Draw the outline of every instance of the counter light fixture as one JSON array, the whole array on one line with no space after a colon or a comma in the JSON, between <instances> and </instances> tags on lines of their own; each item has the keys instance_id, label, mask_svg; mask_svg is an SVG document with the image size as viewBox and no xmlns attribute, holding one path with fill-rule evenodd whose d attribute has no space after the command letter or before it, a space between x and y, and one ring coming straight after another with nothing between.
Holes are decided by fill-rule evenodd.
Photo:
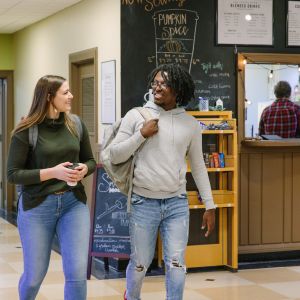
<instances>
[{"instance_id":1,"label":"counter light fixture","mask_svg":"<svg viewBox=\"0 0 300 300\"><path fill-rule=\"evenodd\" d=\"M273 70L270 70L269 77L269 78L273 78Z\"/></svg>"},{"instance_id":2,"label":"counter light fixture","mask_svg":"<svg viewBox=\"0 0 300 300\"><path fill-rule=\"evenodd\" d=\"M249 104L250 106L252 102L249 100L245 98L245 103L248 107Z\"/></svg>"}]
</instances>

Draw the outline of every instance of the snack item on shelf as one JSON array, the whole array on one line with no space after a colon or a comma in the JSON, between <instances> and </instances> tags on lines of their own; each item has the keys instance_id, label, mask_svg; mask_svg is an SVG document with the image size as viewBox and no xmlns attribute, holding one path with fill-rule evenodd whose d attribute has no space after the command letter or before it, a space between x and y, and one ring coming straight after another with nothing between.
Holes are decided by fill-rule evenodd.
<instances>
[{"instance_id":1,"label":"snack item on shelf","mask_svg":"<svg viewBox=\"0 0 300 300\"><path fill-rule=\"evenodd\" d=\"M219 153L219 159L220 167L223 168L225 167L225 157L224 153Z\"/></svg>"},{"instance_id":2,"label":"snack item on shelf","mask_svg":"<svg viewBox=\"0 0 300 300\"><path fill-rule=\"evenodd\" d=\"M214 167L216 168L220 168L219 154L217 152L213 152L212 155L214 163Z\"/></svg>"}]
</instances>

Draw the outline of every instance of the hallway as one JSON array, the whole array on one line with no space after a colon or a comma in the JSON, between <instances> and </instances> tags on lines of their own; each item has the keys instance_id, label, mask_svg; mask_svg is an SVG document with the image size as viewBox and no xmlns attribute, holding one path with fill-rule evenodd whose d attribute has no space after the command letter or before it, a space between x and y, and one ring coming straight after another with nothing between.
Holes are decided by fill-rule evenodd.
<instances>
[{"instance_id":1,"label":"hallway","mask_svg":"<svg viewBox=\"0 0 300 300\"><path fill-rule=\"evenodd\" d=\"M300 266L296 267L272 268L263 269L242 270L237 273L231 273L227 271L222 271L189 273L187 276L184 300L283 300L300 299ZM0 300L18 300L17 290L18 280L22 270L22 254L20 241L16 227L0 217ZM63 300L63 276L60 255L52 251L51 261L48 273L43 283L37 300ZM125 285L125 279L98 280L93 277L88 282L88 300L121 300ZM152 276L146 278L143 288L142 300L163 300L165 295L163 276Z\"/></svg>"}]
</instances>

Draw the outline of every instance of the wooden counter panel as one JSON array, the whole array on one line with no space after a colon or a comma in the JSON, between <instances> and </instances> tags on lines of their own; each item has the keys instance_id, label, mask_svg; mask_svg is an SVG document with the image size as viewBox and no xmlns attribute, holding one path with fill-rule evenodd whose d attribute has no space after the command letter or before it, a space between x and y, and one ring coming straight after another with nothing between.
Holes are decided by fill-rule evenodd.
<instances>
[{"instance_id":1,"label":"wooden counter panel","mask_svg":"<svg viewBox=\"0 0 300 300\"><path fill-rule=\"evenodd\" d=\"M262 186L262 177L261 166L262 154L251 154L249 157L249 187L248 191L249 195L249 200L248 204L249 210L249 224L252 224L249 227L249 244L257 244L261 243L262 225L261 221L263 220L261 215L262 211L261 206L262 198L261 200L262 192L261 194Z\"/></svg>"},{"instance_id":2,"label":"wooden counter panel","mask_svg":"<svg viewBox=\"0 0 300 300\"><path fill-rule=\"evenodd\" d=\"M292 210L293 188L293 181L290 179L293 178L293 153L286 153L284 157L285 158L284 165L284 204L283 202L284 208L284 243L287 243L292 241L293 240L292 235Z\"/></svg>"},{"instance_id":3,"label":"wooden counter panel","mask_svg":"<svg viewBox=\"0 0 300 300\"><path fill-rule=\"evenodd\" d=\"M282 147L280 148L289 147L299 147L300 149L300 139L298 138L291 138L291 139L271 140L244 140L242 141L242 145L248 147L263 147L261 148L270 147L275 148Z\"/></svg>"},{"instance_id":4,"label":"wooden counter panel","mask_svg":"<svg viewBox=\"0 0 300 300\"><path fill-rule=\"evenodd\" d=\"M297 153L293 155L292 180L293 191L292 192L293 197L292 202L292 242L299 242L300 240L300 154Z\"/></svg>"},{"instance_id":5,"label":"wooden counter panel","mask_svg":"<svg viewBox=\"0 0 300 300\"><path fill-rule=\"evenodd\" d=\"M300 153L296 152L286 152L286 148L281 148L282 151L274 151L248 152L240 154L240 188L239 201L240 216L239 220L240 238L240 246L245 249L249 246L254 253L257 244L257 252L263 252L264 245L266 249L272 245L276 248L276 245L283 249L285 245L290 245L295 243L297 249L300 239Z\"/></svg>"},{"instance_id":6,"label":"wooden counter panel","mask_svg":"<svg viewBox=\"0 0 300 300\"><path fill-rule=\"evenodd\" d=\"M262 206L261 208L262 222L262 243L279 243L283 242L283 212L284 212L283 208L284 196L283 192L284 190L284 154L274 154L262 155L262 177L261 175L262 183L261 188L263 201L261 202Z\"/></svg>"},{"instance_id":7,"label":"wooden counter panel","mask_svg":"<svg viewBox=\"0 0 300 300\"><path fill-rule=\"evenodd\" d=\"M243 152L240 156L240 164L241 168L240 172L239 183L240 188L239 189L242 200L239 204L239 244L242 245L248 245L249 243L249 187L249 155L247 154L243 154Z\"/></svg>"}]
</instances>

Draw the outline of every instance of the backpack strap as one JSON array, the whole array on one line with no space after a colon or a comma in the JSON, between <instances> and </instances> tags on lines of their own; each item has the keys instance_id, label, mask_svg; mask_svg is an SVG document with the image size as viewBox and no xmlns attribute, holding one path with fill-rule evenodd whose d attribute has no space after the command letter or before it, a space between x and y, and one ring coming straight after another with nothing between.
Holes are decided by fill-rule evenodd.
<instances>
[{"instance_id":1,"label":"backpack strap","mask_svg":"<svg viewBox=\"0 0 300 300\"><path fill-rule=\"evenodd\" d=\"M77 115L73 114L69 114L69 116L72 120L73 121L75 122L76 126L76 130L78 135L80 139L81 142L82 140L83 134L83 130L81 121L79 117Z\"/></svg>"},{"instance_id":2,"label":"backpack strap","mask_svg":"<svg viewBox=\"0 0 300 300\"><path fill-rule=\"evenodd\" d=\"M29 144L32 148L33 152L35 150L37 142L38 136L38 125L36 124L30 127L29 128ZM80 139L80 141L82 141L83 131L82 124L80 119L77 115L73 114L70 114L71 119L75 122L76 126L76 130L78 135Z\"/></svg>"},{"instance_id":3,"label":"backpack strap","mask_svg":"<svg viewBox=\"0 0 300 300\"><path fill-rule=\"evenodd\" d=\"M139 112L143 117L146 120L144 121L148 121L152 119L153 119L153 117L149 110L147 108L143 107L136 107L135 109L139 111Z\"/></svg>"},{"instance_id":4,"label":"backpack strap","mask_svg":"<svg viewBox=\"0 0 300 300\"><path fill-rule=\"evenodd\" d=\"M141 150L145 143L145 141L144 141L136 152L134 153L132 161L129 179L129 190L127 196L127 211L129 214L130 210L131 200L132 195L133 183L133 176L135 164L135 162L137 158L137 152ZM143 107L135 107L135 108L142 116L145 120L146 121L153 119L153 117L149 110L147 108Z\"/></svg>"},{"instance_id":5,"label":"backpack strap","mask_svg":"<svg viewBox=\"0 0 300 300\"><path fill-rule=\"evenodd\" d=\"M36 124L30 127L29 128L29 145L31 146L33 151L34 151L37 143L38 135L38 125Z\"/></svg>"}]
</instances>

